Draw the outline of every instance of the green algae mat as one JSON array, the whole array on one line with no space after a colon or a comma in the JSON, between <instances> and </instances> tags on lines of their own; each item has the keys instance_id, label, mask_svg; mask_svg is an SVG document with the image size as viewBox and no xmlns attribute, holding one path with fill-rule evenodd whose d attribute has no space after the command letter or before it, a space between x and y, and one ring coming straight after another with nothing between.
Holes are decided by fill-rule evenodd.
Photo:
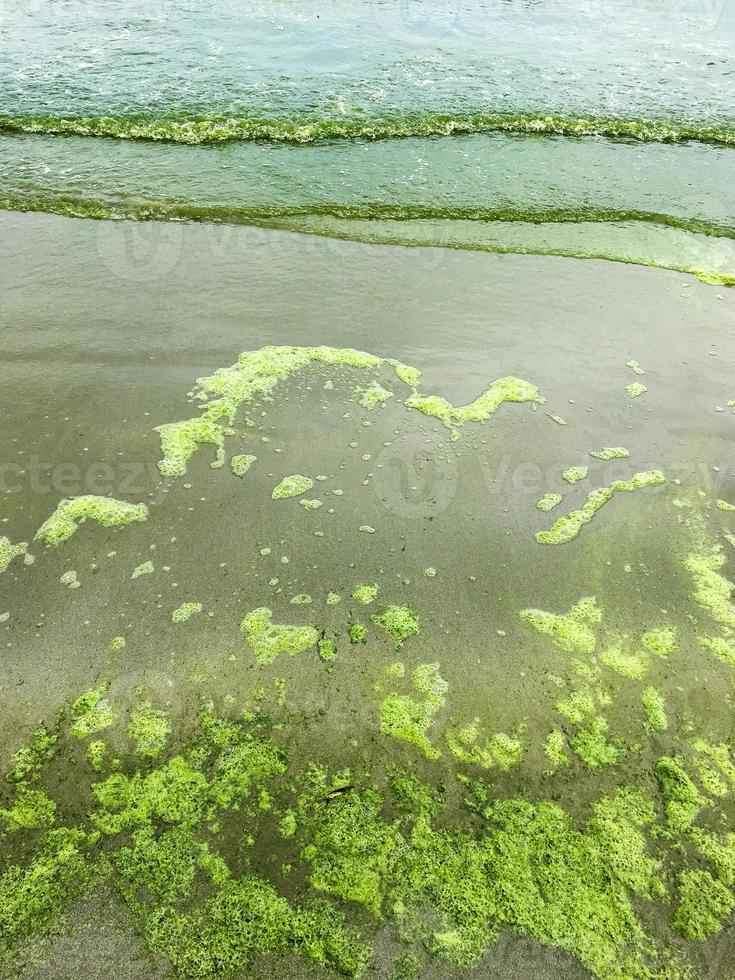
<instances>
[{"instance_id":1,"label":"green algae mat","mask_svg":"<svg viewBox=\"0 0 735 980\"><path fill-rule=\"evenodd\" d=\"M6 321L7 426L3 432L0 637L3 641L0 956L4 976L95 976L118 967L132 977L473 977L720 978L732 962L735 901L735 598L735 483L729 449L735 417L730 330L735 314L729 294L676 273L588 266L564 260L448 254L439 260L428 253L328 244L306 251L299 238L245 237L247 271L235 255L214 253L199 229L186 234L178 269L150 284L109 279L120 300L91 332L87 290L109 259L94 225L48 217L7 226L26 241L5 266L20 285L30 253L49 272L49 293L16 290ZM432 287L464 298L432 314L396 287L410 281L430 300ZM385 304L348 288L357 260L386 294ZM180 301L161 303L156 323L136 314L170 290ZM322 293L326 276L335 301L328 313L308 296ZM189 261L206 268L204 293L196 293ZM52 268L60 239L67 253L56 281ZM553 313L536 314L538 284ZM606 333L599 348L590 341L590 322ZM306 319L297 329L288 318L296 304ZM272 291L289 269L289 291Z\"/></svg>"}]
</instances>

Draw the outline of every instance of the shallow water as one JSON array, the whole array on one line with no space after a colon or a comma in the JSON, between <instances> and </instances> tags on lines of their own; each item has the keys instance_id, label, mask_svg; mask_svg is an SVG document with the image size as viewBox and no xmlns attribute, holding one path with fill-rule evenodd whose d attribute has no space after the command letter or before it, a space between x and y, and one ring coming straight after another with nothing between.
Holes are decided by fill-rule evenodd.
<instances>
[{"instance_id":1,"label":"shallow water","mask_svg":"<svg viewBox=\"0 0 735 980\"><path fill-rule=\"evenodd\" d=\"M693 272L730 285L735 274L732 240L735 226L730 157L734 137L732 58L735 22L731 7L722 3L655 5L626 4L439 2L402 4L365 0L346 9L320 2L239 4L174 2L149 5L106 3L103 11L71 0L48 5L5 5L0 20L0 207L92 217L211 221L274 225L359 240L607 258Z\"/></svg>"}]
</instances>

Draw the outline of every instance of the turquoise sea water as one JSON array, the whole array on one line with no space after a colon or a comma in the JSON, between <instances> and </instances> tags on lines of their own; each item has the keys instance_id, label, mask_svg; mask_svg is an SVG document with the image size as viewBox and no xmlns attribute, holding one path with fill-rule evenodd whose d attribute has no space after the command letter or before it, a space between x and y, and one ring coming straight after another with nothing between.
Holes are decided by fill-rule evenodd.
<instances>
[{"instance_id":1,"label":"turquoise sea water","mask_svg":"<svg viewBox=\"0 0 735 980\"><path fill-rule=\"evenodd\" d=\"M716 3L634 4L581 3L415 2L183 3L54 3L5 5L0 16L0 202L5 208L85 215L270 224L358 239L606 257L693 271L728 283L735 270L735 185L732 174L735 19L731 6Z\"/></svg>"}]
</instances>

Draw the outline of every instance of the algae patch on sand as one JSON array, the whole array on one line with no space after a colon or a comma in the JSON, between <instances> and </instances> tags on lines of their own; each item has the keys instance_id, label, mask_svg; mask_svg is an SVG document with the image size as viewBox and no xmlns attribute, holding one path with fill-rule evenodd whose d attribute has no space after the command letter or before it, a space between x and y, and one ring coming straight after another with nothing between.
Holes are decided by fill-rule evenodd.
<instances>
[{"instance_id":1,"label":"algae patch on sand","mask_svg":"<svg viewBox=\"0 0 735 980\"><path fill-rule=\"evenodd\" d=\"M70 708L70 712L73 722L69 732L76 737L82 739L110 727L115 723L117 716L105 696L107 688L103 686L86 692L73 702Z\"/></svg>"},{"instance_id":2,"label":"algae patch on sand","mask_svg":"<svg viewBox=\"0 0 735 980\"><path fill-rule=\"evenodd\" d=\"M284 477L276 487L272 490L272 499L276 500L287 499L302 495L313 489L314 483L312 479L299 474L295 474Z\"/></svg>"},{"instance_id":3,"label":"algae patch on sand","mask_svg":"<svg viewBox=\"0 0 735 980\"><path fill-rule=\"evenodd\" d=\"M252 464L258 460L256 456L248 454L239 454L241 455L236 455L231 458L231 470L233 474L239 477L243 477L249 470Z\"/></svg>"},{"instance_id":4,"label":"algae patch on sand","mask_svg":"<svg viewBox=\"0 0 735 980\"><path fill-rule=\"evenodd\" d=\"M735 896L722 882L715 879L705 870L690 870L682 873L679 878L679 904L674 914L674 927L687 939L701 942L721 931L725 919L735 910Z\"/></svg>"},{"instance_id":5,"label":"algae patch on sand","mask_svg":"<svg viewBox=\"0 0 735 980\"><path fill-rule=\"evenodd\" d=\"M352 598L359 603L365 605L371 604L375 599L379 591L379 587L376 583L358 585L352 592Z\"/></svg>"},{"instance_id":6,"label":"algae patch on sand","mask_svg":"<svg viewBox=\"0 0 735 980\"><path fill-rule=\"evenodd\" d=\"M539 510L543 512L547 512L555 507L561 502L563 498L561 494L548 492L537 502L536 507Z\"/></svg>"},{"instance_id":7,"label":"algae patch on sand","mask_svg":"<svg viewBox=\"0 0 735 980\"><path fill-rule=\"evenodd\" d=\"M145 758L157 758L164 750L168 736L171 732L171 725L165 713L153 708L150 702L145 701L135 707L131 715L127 730L130 739L135 743L137 754Z\"/></svg>"},{"instance_id":8,"label":"algae patch on sand","mask_svg":"<svg viewBox=\"0 0 735 980\"><path fill-rule=\"evenodd\" d=\"M152 561L149 560L136 567L131 575L131 580L134 580L144 575L152 574L154 571L154 565Z\"/></svg>"},{"instance_id":9,"label":"algae patch on sand","mask_svg":"<svg viewBox=\"0 0 735 980\"><path fill-rule=\"evenodd\" d=\"M535 385L516 377L503 377L491 382L487 389L472 402L462 406L455 406L441 395L423 395L416 390L405 402L406 407L416 409L424 414L437 418L445 427L449 428L466 423L487 421L504 402L514 403L531 402L535 404L544 404L545 400Z\"/></svg>"},{"instance_id":10,"label":"algae patch on sand","mask_svg":"<svg viewBox=\"0 0 735 980\"><path fill-rule=\"evenodd\" d=\"M272 611L264 606L251 611L242 621L241 628L258 662L262 664L270 664L283 654L293 656L315 647L319 638L316 629L310 626L296 626L273 624L272 619Z\"/></svg>"},{"instance_id":11,"label":"algae patch on sand","mask_svg":"<svg viewBox=\"0 0 735 980\"><path fill-rule=\"evenodd\" d=\"M380 708L380 726L383 733L415 745L430 759L440 759L442 752L429 739L428 735L435 715L444 705L448 685L439 673L439 664L420 664L412 674L413 687L422 697L418 700L410 696L393 693L389 694L383 701Z\"/></svg>"},{"instance_id":12,"label":"algae patch on sand","mask_svg":"<svg viewBox=\"0 0 735 980\"><path fill-rule=\"evenodd\" d=\"M630 453L625 447L604 447L602 450L590 452L590 456L597 459L605 461L616 459L630 458Z\"/></svg>"},{"instance_id":13,"label":"algae patch on sand","mask_svg":"<svg viewBox=\"0 0 735 980\"><path fill-rule=\"evenodd\" d=\"M8 537L4 536L0 536L0 573L4 573L14 559L25 554L27 550L28 544L24 542L14 545L10 541Z\"/></svg>"},{"instance_id":14,"label":"algae patch on sand","mask_svg":"<svg viewBox=\"0 0 735 980\"><path fill-rule=\"evenodd\" d=\"M729 629L735 628L735 604L731 601L734 588L733 583L720 574L720 569L726 564L726 558L718 548L707 554L690 554L685 561L685 567L692 574L695 586L694 597L698 603L705 607L716 622Z\"/></svg>"},{"instance_id":15,"label":"algae patch on sand","mask_svg":"<svg viewBox=\"0 0 735 980\"><path fill-rule=\"evenodd\" d=\"M549 545L557 545L566 543L575 538L584 526L590 523L599 510L618 492L631 492L639 489L661 485L667 481L660 470L652 470L634 474L630 479L613 481L609 486L599 488L590 492L585 503L582 507L558 518L548 530L536 532L537 543Z\"/></svg>"},{"instance_id":16,"label":"algae patch on sand","mask_svg":"<svg viewBox=\"0 0 735 980\"><path fill-rule=\"evenodd\" d=\"M589 471L587 466L574 466L569 468L562 473L562 477L567 483L574 484L586 478Z\"/></svg>"},{"instance_id":17,"label":"algae patch on sand","mask_svg":"<svg viewBox=\"0 0 735 980\"><path fill-rule=\"evenodd\" d=\"M383 405L394 396L393 392L389 391L376 382L373 382L369 387L360 390L359 404L364 408L371 410Z\"/></svg>"},{"instance_id":18,"label":"algae patch on sand","mask_svg":"<svg viewBox=\"0 0 735 980\"><path fill-rule=\"evenodd\" d=\"M51 546L57 546L65 542L75 534L80 524L92 519L107 528L119 528L134 522L146 521L149 511L145 504L131 504L117 499L98 496L86 495L61 501L54 513L46 520L36 533L34 540L40 540Z\"/></svg>"},{"instance_id":19,"label":"algae patch on sand","mask_svg":"<svg viewBox=\"0 0 735 980\"><path fill-rule=\"evenodd\" d=\"M451 752L460 762L479 766L484 769L498 768L505 773L522 761L524 753L523 745L519 739L501 732L488 736L482 731L479 718L475 718L471 723L461 728L448 730L444 737Z\"/></svg>"},{"instance_id":20,"label":"algae patch on sand","mask_svg":"<svg viewBox=\"0 0 735 980\"><path fill-rule=\"evenodd\" d=\"M171 622L178 624L182 624L188 622L193 616L202 612L203 604L196 602L185 602L175 609L171 614Z\"/></svg>"},{"instance_id":21,"label":"algae patch on sand","mask_svg":"<svg viewBox=\"0 0 735 980\"><path fill-rule=\"evenodd\" d=\"M418 633L420 624L415 612L409 606L392 604L384 609L382 613L372 615L370 620L378 626L394 641L396 649L400 649L405 640Z\"/></svg>"},{"instance_id":22,"label":"algae patch on sand","mask_svg":"<svg viewBox=\"0 0 735 980\"><path fill-rule=\"evenodd\" d=\"M200 417L161 425L154 430L159 433L163 457L158 464L162 476L177 477L184 474L189 460L202 444L215 445L217 467L224 462L224 441L229 431L221 424L232 425L239 407L255 400L272 401L278 385L314 364L374 371L384 365L392 368L397 378L413 390L404 403L405 407L433 416L450 428L464 423L485 421L505 402L531 402L542 405L545 401L534 384L514 377L505 377L494 380L481 395L469 404L457 407L441 396L420 394L416 389L422 376L419 370L390 358L386 359L350 348L269 346L241 353L236 364L195 381L194 396L203 405ZM368 410L385 403L393 394L374 380L366 387L358 390L360 404Z\"/></svg>"},{"instance_id":23,"label":"algae patch on sand","mask_svg":"<svg viewBox=\"0 0 735 980\"><path fill-rule=\"evenodd\" d=\"M585 597L575 604L567 614L557 614L538 609L525 609L520 614L520 619L535 629L538 633L551 637L554 642L566 652L580 654L590 654L594 652L597 640L593 627L602 621L602 613L596 603L595 597Z\"/></svg>"},{"instance_id":24,"label":"algae patch on sand","mask_svg":"<svg viewBox=\"0 0 735 980\"><path fill-rule=\"evenodd\" d=\"M625 389L630 398L635 399L648 391L647 387L641 383L633 382L626 386Z\"/></svg>"}]
</instances>

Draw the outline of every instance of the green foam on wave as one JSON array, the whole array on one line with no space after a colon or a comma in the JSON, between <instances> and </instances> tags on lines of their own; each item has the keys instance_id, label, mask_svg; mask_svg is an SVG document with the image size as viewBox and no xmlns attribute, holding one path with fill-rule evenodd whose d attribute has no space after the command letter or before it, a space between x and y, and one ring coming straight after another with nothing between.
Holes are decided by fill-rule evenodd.
<instances>
[{"instance_id":1,"label":"green foam on wave","mask_svg":"<svg viewBox=\"0 0 735 980\"><path fill-rule=\"evenodd\" d=\"M295 143L310 143L322 140L357 139L373 140L499 132L504 133L583 137L591 136L647 142L679 143L693 140L723 146L735 146L735 127L728 122L702 123L684 120L660 120L628 119L611 116L589 116L579 117L528 112L506 113L486 112L408 114L369 118L325 118L308 116L298 119L258 116L207 115L55 116L29 115L0 117L0 131L62 135L73 135L197 144L255 140Z\"/></svg>"}]
</instances>

